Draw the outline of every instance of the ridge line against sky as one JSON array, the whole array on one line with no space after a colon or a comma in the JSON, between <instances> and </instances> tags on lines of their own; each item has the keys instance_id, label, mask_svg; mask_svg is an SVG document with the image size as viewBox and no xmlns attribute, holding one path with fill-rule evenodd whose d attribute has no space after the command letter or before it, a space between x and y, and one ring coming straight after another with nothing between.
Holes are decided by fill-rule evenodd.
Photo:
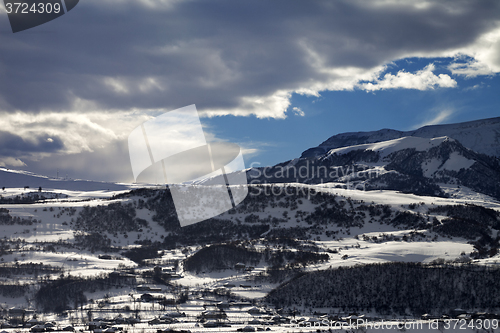
<instances>
[{"instance_id":1,"label":"ridge line against sky","mask_svg":"<svg viewBox=\"0 0 500 333\"><path fill-rule=\"evenodd\" d=\"M430 124L451 123L497 116L500 63L500 3L496 1L310 1L304 2L264 1L84 0L68 15L36 28L15 34L10 33L5 8L0 4L0 165L54 176L57 168L76 178L129 182L132 177L125 140L132 129L155 115L196 103L208 139L236 142L243 147L247 164L257 161L265 166L299 156L301 151L317 145L336 133L390 128L408 130Z\"/></svg>"}]
</instances>

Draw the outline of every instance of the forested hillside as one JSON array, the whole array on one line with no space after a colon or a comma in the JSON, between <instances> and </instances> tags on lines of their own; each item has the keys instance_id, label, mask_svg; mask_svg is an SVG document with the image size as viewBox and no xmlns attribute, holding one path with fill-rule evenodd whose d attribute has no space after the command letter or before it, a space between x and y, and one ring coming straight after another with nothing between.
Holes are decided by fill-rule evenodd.
<instances>
[{"instance_id":1,"label":"forested hillside","mask_svg":"<svg viewBox=\"0 0 500 333\"><path fill-rule=\"evenodd\" d=\"M424 313L447 313L452 309L458 308L491 311L500 309L500 270L469 265L426 265L418 263L385 263L351 267L343 267L304 274L270 292L266 300L277 307L336 308L342 311L364 312L373 310L379 313L404 315L405 314L420 315Z\"/></svg>"}]
</instances>

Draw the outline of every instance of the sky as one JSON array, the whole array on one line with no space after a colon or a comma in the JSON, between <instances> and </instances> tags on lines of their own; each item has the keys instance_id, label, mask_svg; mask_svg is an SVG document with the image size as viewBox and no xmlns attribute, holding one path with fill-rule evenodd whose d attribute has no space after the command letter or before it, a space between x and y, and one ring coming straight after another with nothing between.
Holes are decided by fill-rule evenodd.
<instances>
[{"instance_id":1,"label":"sky","mask_svg":"<svg viewBox=\"0 0 500 333\"><path fill-rule=\"evenodd\" d=\"M167 112L195 104L208 141L231 141L242 148L246 167L271 165L298 157L306 149L317 145L338 133L384 129L411 130L425 125L461 122L499 116L500 60L500 2L493 0L407 1L389 0L303 1L225 0L82 0L72 11L49 23L13 34L4 6L0 3L0 166L35 172L43 175L107 181L134 182L127 143L129 134L144 122Z\"/></svg>"}]
</instances>

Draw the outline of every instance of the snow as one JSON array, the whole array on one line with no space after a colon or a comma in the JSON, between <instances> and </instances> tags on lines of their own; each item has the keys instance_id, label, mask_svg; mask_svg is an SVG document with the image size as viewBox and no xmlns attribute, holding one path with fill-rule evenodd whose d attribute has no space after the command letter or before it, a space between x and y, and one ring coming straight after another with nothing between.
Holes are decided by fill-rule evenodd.
<instances>
[{"instance_id":1,"label":"snow","mask_svg":"<svg viewBox=\"0 0 500 333\"><path fill-rule=\"evenodd\" d=\"M472 166L475 162L475 161L468 159L457 152L452 152L447 160L442 167L442 169L444 169L452 171L458 171L462 169L466 169Z\"/></svg>"},{"instance_id":2,"label":"snow","mask_svg":"<svg viewBox=\"0 0 500 333\"><path fill-rule=\"evenodd\" d=\"M424 176L430 178L438 169L439 171L441 164L442 166L442 161L438 159L434 158L429 161L426 161L422 162L422 168L423 174Z\"/></svg>"},{"instance_id":3,"label":"snow","mask_svg":"<svg viewBox=\"0 0 500 333\"><path fill-rule=\"evenodd\" d=\"M346 154L352 151L359 150L372 150L370 151L380 152L381 157L385 157L394 152L399 150L413 148L417 151L425 151L431 148L439 145L450 138L446 137L432 138L430 139L410 136L397 139L373 143L357 145L333 149L328 152L328 155L338 154L339 155Z\"/></svg>"},{"instance_id":4,"label":"snow","mask_svg":"<svg viewBox=\"0 0 500 333\"><path fill-rule=\"evenodd\" d=\"M452 152L447 160L443 162L442 160L435 158L429 161L422 162L422 168L424 176L430 178L438 171L442 170L455 171L459 171L462 169L466 169L472 166L476 161L468 159L457 152Z\"/></svg>"}]
</instances>

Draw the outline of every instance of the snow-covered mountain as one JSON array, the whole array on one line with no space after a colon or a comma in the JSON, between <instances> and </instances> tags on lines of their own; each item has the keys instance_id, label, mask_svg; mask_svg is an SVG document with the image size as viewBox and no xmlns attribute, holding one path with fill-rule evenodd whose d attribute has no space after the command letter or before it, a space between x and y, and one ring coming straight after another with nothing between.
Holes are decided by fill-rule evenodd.
<instances>
[{"instance_id":1,"label":"snow-covered mountain","mask_svg":"<svg viewBox=\"0 0 500 333\"><path fill-rule=\"evenodd\" d=\"M409 136L425 138L433 138L446 136L454 139L458 141L465 147L473 150L479 153L500 157L500 117L453 124L424 126L418 129L410 131L401 131L390 129L382 129L377 131L367 132L351 132L338 134L331 137L322 143L317 147L311 148L303 152L301 157L311 157L321 155L332 149L363 144L381 142Z\"/></svg>"},{"instance_id":2,"label":"snow-covered mountain","mask_svg":"<svg viewBox=\"0 0 500 333\"><path fill-rule=\"evenodd\" d=\"M323 153L294 160L271 167L251 170L247 172L250 183L290 183L294 182L312 184L333 183L340 187L367 190L394 190L421 195L446 196L450 186L465 186L477 192L500 199L500 164L498 158L476 152L463 146L459 141L448 137L426 138L410 136L391 140L330 149Z\"/></svg>"}]
</instances>

